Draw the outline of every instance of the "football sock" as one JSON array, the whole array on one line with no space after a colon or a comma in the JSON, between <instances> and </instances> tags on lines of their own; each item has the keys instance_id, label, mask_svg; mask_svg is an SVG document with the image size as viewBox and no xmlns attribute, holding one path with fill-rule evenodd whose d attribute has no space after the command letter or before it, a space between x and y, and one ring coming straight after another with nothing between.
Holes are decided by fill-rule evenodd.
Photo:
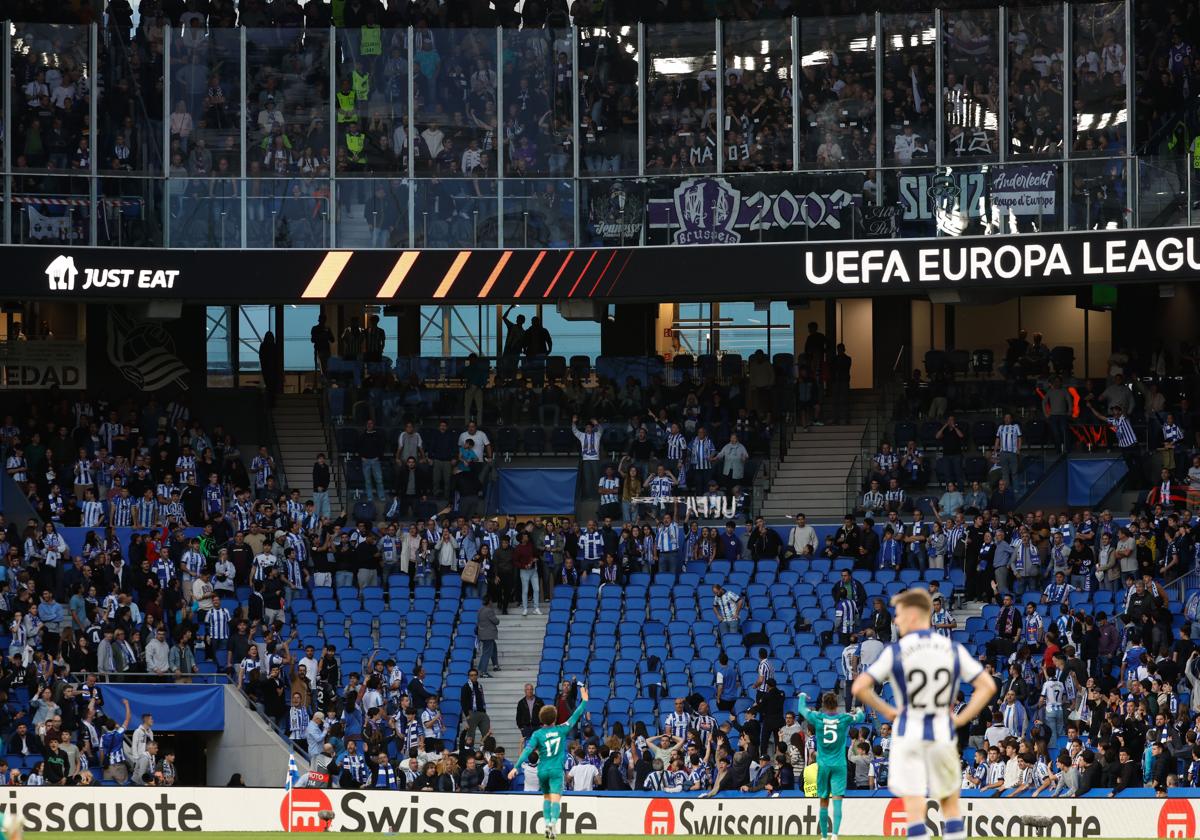
<instances>
[{"instance_id":1,"label":"football sock","mask_svg":"<svg viewBox=\"0 0 1200 840\"><path fill-rule=\"evenodd\" d=\"M915 824L909 823L907 829L907 834L908 838L927 837L927 830L924 823L919 823Z\"/></svg>"},{"instance_id":2,"label":"football sock","mask_svg":"<svg viewBox=\"0 0 1200 840\"><path fill-rule=\"evenodd\" d=\"M945 836L946 840L965 840L966 836L965 825L964 820L960 817L947 819L945 823Z\"/></svg>"},{"instance_id":3,"label":"football sock","mask_svg":"<svg viewBox=\"0 0 1200 840\"><path fill-rule=\"evenodd\" d=\"M833 823L832 834L839 834L842 821L842 810L843 802L839 798L832 801L833 813Z\"/></svg>"},{"instance_id":4,"label":"football sock","mask_svg":"<svg viewBox=\"0 0 1200 840\"><path fill-rule=\"evenodd\" d=\"M544 829L549 829L551 822L552 803L547 799L543 801L543 813Z\"/></svg>"},{"instance_id":5,"label":"football sock","mask_svg":"<svg viewBox=\"0 0 1200 840\"><path fill-rule=\"evenodd\" d=\"M830 820L828 807L823 806L819 808L819 834L823 837L827 836L829 833Z\"/></svg>"},{"instance_id":6,"label":"football sock","mask_svg":"<svg viewBox=\"0 0 1200 840\"><path fill-rule=\"evenodd\" d=\"M557 827L557 823L559 819L561 810L561 802L550 802L550 821L552 826Z\"/></svg>"}]
</instances>

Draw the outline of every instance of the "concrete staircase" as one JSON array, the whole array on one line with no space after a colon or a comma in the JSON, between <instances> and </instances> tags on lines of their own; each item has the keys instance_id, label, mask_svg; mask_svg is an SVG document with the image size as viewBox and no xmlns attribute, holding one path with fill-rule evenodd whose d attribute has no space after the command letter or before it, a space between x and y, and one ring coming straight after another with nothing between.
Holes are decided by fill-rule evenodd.
<instances>
[{"instance_id":1,"label":"concrete staircase","mask_svg":"<svg viewBox=\"0 0 1200 840\"><path fill-rule=\"evenodd\" d=\"M312 467L317 453L326 451L326 440L319 409L319 394L286 394L277 396L272 413L275 434L279 449L280 464L287 482L288 489L299 489L303 500L310 498L313 491L312 482ZM331 505L337 505L331 494Z\"/></svg>"},{"instance_id":2,"label":"concrete staircase","mask_svg":"<svg viewBox=\"0 0 1200 840\"><path fill-rule=\"evenodd\" d=\"M510 607L508 615L500 615L498 654L502 669L489 679L482 679L490 719L497 744L504 746L509 757L515 757L523 744L515 719L517 702L523 695L524 685L528 683L536 686L548 616L548 605L543 605L543 615L530 614L522 617L519 603L514 607ZM548 703L553 698L541 698Z\"/></svg>"},{"instance_id":3,"label":"concrete staircase","mask_svg":"<svg viewBox=\"0 0 1200 840\"><path fill-rule=\"evenodd\" d=\"M882 399L878 391L859 391L851 395L849 425L826 425L794 430L786 458L778 465L762 509L762 514L770 522L779 522L800 512L805 513L809 523L840 521L847 511L847 483L854 468L856 482L860 477L860 469L855 467L855 458L859 455L864 433L882 409ZM867 439L866 447L873 450L879 441Z\"/></svg>"},{"instance_id":4,"label":"concrete staircase","mask_svg":"<svg viewBox=\"0 0 1200 840\"><path fill-rule=\"evenodd\" d=\"M859 451L865 424L853 423L849 425L811 427L810 431L797 430L793 436L788 455L778 467L761 513L769 521L778 521L802 511L810 523L840 520L846 514L846 481Z\"/></svg>"}]
</instances>

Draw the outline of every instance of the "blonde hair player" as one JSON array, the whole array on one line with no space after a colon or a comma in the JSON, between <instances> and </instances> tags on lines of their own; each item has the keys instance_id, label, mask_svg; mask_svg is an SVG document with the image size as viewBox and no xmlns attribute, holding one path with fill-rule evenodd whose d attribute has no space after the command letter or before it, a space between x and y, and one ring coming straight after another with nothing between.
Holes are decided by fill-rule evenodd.
<instances>
[{"instance_id":1,"label":"blonde hair player","mask_svg":"<svg viewBox=\"0 0 1200 840\"><path fill-rule=\"evenodd\" d=\"M893 724L893 738L889 758L889 790L906 803L908 838L918 840L927 834L924 819L928 797L940 803L945 840L967 840L959 801L960 765L955 730L976 718L996 693L995 682L963 646L931 630L932 600L927 590L912 588L898 594L891 599L900 639L886 648L869 668L856 678L852 686L853 696ZM974 687L968 704L955 715L952 710L960 681ZM876 683L891 683L896 706L887 703L876 691Z\"/></svg>"}]
</instances>

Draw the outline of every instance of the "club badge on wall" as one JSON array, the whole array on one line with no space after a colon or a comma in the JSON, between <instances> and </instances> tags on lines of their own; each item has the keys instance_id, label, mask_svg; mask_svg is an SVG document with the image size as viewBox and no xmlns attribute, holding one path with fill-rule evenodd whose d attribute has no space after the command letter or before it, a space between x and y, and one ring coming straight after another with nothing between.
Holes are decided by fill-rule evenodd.
<instances>
[{"instance_id":1,"label":"club badge on wall","mask_svg":"<svg viewBox=\"0 0 1200 840\"><path fill-rule=\"evenodd\" d=\"M109 307L107 353L110 362L125 379L143 391L156 391L172 385L187 391L189 369L177 355L173 337L162 325L148 321L138 321L116 307Z\"/></svg>"}]
</instances>

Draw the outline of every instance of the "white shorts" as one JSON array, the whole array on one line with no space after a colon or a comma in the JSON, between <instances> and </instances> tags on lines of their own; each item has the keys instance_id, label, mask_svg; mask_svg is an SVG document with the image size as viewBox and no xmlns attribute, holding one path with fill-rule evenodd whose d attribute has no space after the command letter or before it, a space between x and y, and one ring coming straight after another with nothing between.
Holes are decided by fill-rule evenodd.
<instances>
[{"instance_id":1,"label":"white shorts","mask_svg":"<svg viewBox=\"0 0 1200 840\"><path fill-rule=\"evenodd\" d=\"M956 744L893 739L889 757L889 790L898 797L920 796L941 800L960 790L960 759Z\"/></svg>"}]
</instances>

